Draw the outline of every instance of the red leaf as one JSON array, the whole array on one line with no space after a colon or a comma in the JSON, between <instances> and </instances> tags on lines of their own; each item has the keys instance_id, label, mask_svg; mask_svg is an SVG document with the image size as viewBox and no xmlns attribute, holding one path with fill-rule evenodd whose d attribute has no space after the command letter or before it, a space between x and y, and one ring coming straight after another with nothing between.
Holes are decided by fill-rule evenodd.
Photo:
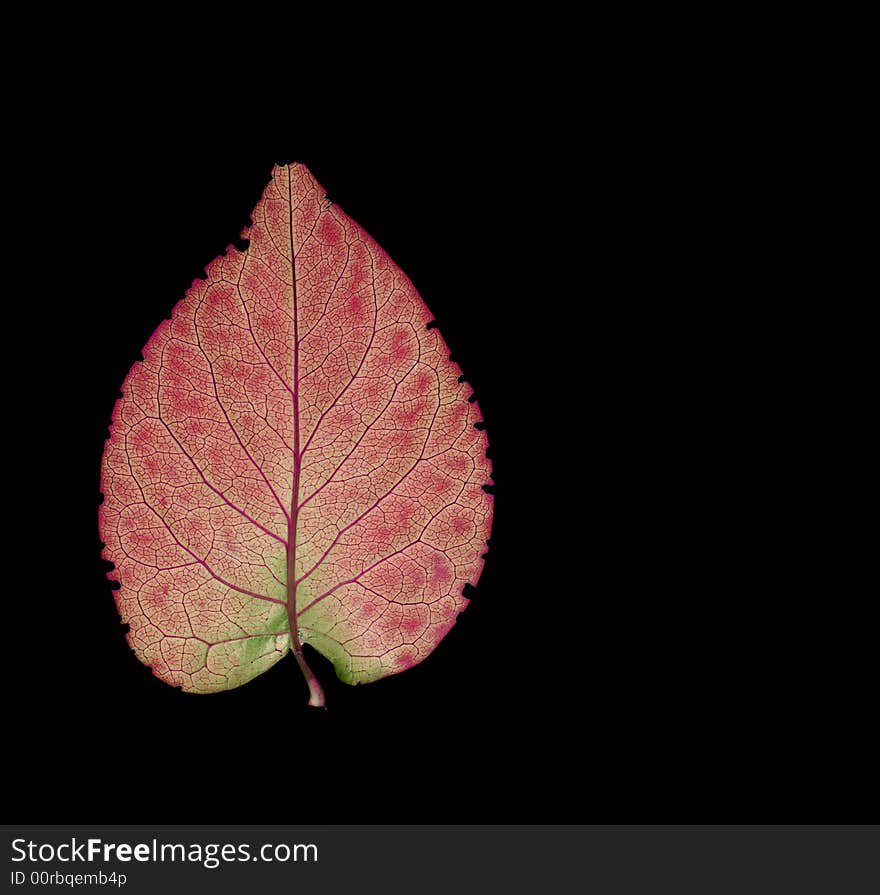
<instances>
[{"instance_id":1,"label":"red leaf","mask_svg":"<svg viewBox=\"0 0 880 895\"><path fill-rule=\"evenodd\" d=\"M100 522L105 558L115 564L116 598L133 650L162 680L192 692L213 692L241 685L276 663L291 647L311 687L310 705L323 705L322 689L302 658L301 643L308 643L331 660L340 679L355 684L403 671L428 656L467 604L461 589L480 577L493 500L482 488L490 476L485 434L473 427L480 415L436 327L427 329L431 314L405 275L361 228L325 198L324 191L303 165L277 167L253 215L245 253L229 246L154 332L124 383L103 459Z\"/></svg>"}]
</instances>

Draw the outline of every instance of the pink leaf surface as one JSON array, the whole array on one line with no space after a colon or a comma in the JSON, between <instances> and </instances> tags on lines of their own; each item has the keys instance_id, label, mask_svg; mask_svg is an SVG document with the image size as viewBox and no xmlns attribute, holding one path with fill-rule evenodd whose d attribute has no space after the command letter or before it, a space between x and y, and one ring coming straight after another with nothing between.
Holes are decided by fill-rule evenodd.
<instances>
[{"instance_id":1,"label":"pink leaf surface","mask_svg":"<svg viewBox=\"0 0 880 895\"><path fill-rule=\"evenodd\" d=\"M113 563L117 604L135 654L164 681L201 694L238 687L267 669L292 649L311 689L310 705L323 705L323 692L301 653L305 642L327 657L343 682L363 683L405 670L422 660L437 646L467 603L461 588L479 579L491 523L492 497L483 490L490 477L485 433L475 428L480 412L436 328L426 328L433 316L407 278L374 240L332 203L304 165L276 167L243 235L251 241L244 253L230 246L158 326L122 385L102 463L100 526L105 558Z\"/></svg>"}]
</instances>

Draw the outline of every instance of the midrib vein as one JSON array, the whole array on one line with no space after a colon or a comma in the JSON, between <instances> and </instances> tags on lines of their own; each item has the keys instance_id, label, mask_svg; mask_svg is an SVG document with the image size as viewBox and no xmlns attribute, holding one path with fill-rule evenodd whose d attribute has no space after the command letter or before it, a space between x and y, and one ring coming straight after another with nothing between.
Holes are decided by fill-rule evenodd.
<instances>
[{"instance_id":1,"label":"midrib vein","mask_svg":"<svg viewBox=\"0 0 880 895\"><path fill-rule=\"evenodd\" d=\"M288 183L289 231L292 289L293 333L294 338L293 355L293 439L294 455L291 505L288 517L287 572L287 587L288 613L291 640L297 652L301 649L296 622L296 595L297 589L295 568L297 540L296 536L298 516L300 468L299 384L299 357L298 312L294 231L294 206L292 190L292 164L287 167Z\"/></svg>"},{"instance_id":2,"label":"midrib vein","mask_svg":"<svg viewBox=\"0 0 880 895\"><path fill-rule=\"evenodd\" d=\"M294 204L292 188L292 173L294 164L287 166L289 219L289 234L291 266L294 350L293 365L293 401L294 459L291 504L288 526L287 567L287 608L291 648L310 688L310 705L324 706L324 694L318 681L304 660L297 622L296 605L297 587L295 571L301 459L300 450L299 399L299 347L296 254L294 239Z\"/></svg>"}]
</instances>

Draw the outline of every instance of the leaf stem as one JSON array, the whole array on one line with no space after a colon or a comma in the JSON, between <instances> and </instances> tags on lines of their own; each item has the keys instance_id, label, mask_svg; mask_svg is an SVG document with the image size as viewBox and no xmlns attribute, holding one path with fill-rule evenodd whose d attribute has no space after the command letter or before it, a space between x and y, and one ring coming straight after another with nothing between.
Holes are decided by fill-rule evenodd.
<instances>
[{"instance_id":1,"label":"leaf stem","mask_svg":"<svg viewBox=\"0 0 880 895\"><path fill-rule=\"evenodd\" d=\"M325 704L325 698L323 690L317 678L311 670L306 662L302 652L301 646L297 642L293 652L303 674L308 684L310 692L310 699L308 705L316 707L323 707Z\"/></svg>"}]
</instances>

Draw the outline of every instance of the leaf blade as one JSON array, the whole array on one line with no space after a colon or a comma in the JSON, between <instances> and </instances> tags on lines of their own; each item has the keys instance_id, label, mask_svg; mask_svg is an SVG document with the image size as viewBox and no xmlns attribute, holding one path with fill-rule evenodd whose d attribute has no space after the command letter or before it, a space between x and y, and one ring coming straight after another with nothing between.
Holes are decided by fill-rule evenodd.
<instances>
[{"instance_id":1,"label":"leaf blade","mask_svg":"<svg viewBox=\"0 0 880 895\"><path fill-rule=\"evenodd\" d=\"M474 428L480 414L436 327L427 328L433 317L406 276L359 226L326 200L323 190L303 165L277 167L254 212L245 253L229 247L158 328L124 383L102 464L101 532L120 587L115 596L135 651L162 679L196 693L240 686L307 641L332 661L339 677L350 683L366 682L410 668L434 650L467 602L460 590L480 577L493 500L482 488L489 478L485 433ZM292 639L287 616L296 619Z\"/></svg>"}]
</instances>

